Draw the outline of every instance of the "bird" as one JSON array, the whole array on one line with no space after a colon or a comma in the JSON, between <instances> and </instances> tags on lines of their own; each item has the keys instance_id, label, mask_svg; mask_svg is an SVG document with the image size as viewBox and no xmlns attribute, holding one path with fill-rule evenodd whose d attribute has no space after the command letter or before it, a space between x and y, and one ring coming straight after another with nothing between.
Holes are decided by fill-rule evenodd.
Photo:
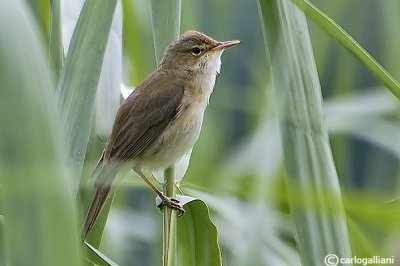
<instances>
[{"instance_id":1,"label":"bird","mask_svg":"<svg viewBox=\"0 0 400 266\"><path fill-rule=\"evenodd\" d=\"M198 31L191 30L182 34L167 47L157 69L141 82L121 105L117 111L111 132L100 158L92 174L94 195L85 217L80 237L84 241L101 211L108 196L112 194L125 174L132 169L156 194L161 200L160 209L167 206L178 210L178 214L182 215L184 211L178 200L166 197L146 176L143 172L151 172L163 170L174 164L192 149L200 134L203 121L204 114L215 85L216 79L221 67L221 55L226 48L239 44L238 40L219 42Z\"/></svg>"}]
</instances>

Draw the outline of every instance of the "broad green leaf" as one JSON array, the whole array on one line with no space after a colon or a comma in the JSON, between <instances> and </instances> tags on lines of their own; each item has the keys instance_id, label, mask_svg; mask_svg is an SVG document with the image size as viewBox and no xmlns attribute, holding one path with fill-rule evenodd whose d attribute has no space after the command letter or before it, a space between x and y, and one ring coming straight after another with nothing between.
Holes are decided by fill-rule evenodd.
<instances>
[{"instance_id":1,"label":"broad green leaf","mask_svg":"<svg viewBox=\"0 0 400 266\"><path fill-rule=\"evenodd\" d=\"M307 16L334 38L345 48L351 53L367 67L371 73L375 75L399 100L400 98L400 83L380 64L352 37L341 27L334 21L315 6L307 0L292 0Z\"/></svg>"},{"instance_id":2,"label":"broad green leaf","mask_svg":"<svg viewBox=\"0 0 400 266\"><path fill-rule=\"evenodd\" d=\"M178 228L177 239L177 253L178 261L176 265L180 265L184 266L188 265L197 266L218 266L222 264L220 249L218 242L217 230L215 226L211 221L209 211L207 205L202 201L198 199L195 199L184 205L185 213L182 217L178 218L177 224Z\"/></svg>"},{"instance_id":3,"label":"broad green leaf","mask_svg":"<svg viewBox=\"0 0 400 266\"><path fill-rule=\"evenodd\" d=\"M0 103L0 171L2 213L5 217L4 232L5 255L8 265L59 266L80 265L81 258L79 248L71 184L66 167L66 154L53 94L54 87L43 48L38 28L27 8L25 1L0 1L0 10L0 77L2 84Z\"/></svg>"},{"instance_id":4,"label":"broad green leaf","mask_svg":"<svg viewBox=\"0 0 400 266\"><path fill-rule=\"evenodd\" d=\"M321 90L315 64L307 25L304 14L289 0L259 0L259 9L264 33L265 45L270 62L274 84L277 109L279 119L284 151L286 178L293 222L295 227L297 244L299 249L303 265L322 265L326 254L335 254L339 257L351 257L351 251L344 209L342 204L340 188L337 175L332 157L327 130L323 122Z\"/></svg>"},{"instance_id":5,"label":"broad green leaf","mask_svg":"<svg viewBox=\"0 0 400 266\"><path fill-rule=\"evenodd\" d=\"M97 163L105 144L105 142L109 135L114 121L115 114L120 104L121 92L120 93L122 70L122 9L120 3L118 2L116 9L104 58L95 103L95 111L92 126L90 139L86 156L84 172L81 178L80 184L83 189L87 188L88 178L91 174L94 168L94 164ZM88 240L94 247L98 248L102 237L112 200L112 195L107 201L100 215L89 236ZM81 205L86 206L92 200L93 192L90 186Z\"/></svg>"},{"instance_id":6,"label":"broad green leaf","mask_svg":"<svg viewBox=\"0 0 400 266\"><path fill-rule=\"evenodd\" d=\"M89 244L90 243L85 242L84 244L86 248L87 254L87 260L88 260L93 263L100 266L118 266L118 265L102 253L98 250Z\"/></svg>"},{"instance_id":7,"label":"broad green leaf","mask_svg":"<svg viewBox=\"0 0 400 266\"><path fill-rule=\"evenodd\" d=\"M117 0L87 0L83 7L73 35L57 89L56 93L62 114L63 119L61 121L65 128L65 132L69 151L69 157L73 166L76 184L81 173L84 162L94 108L94 103L105 51L109 35Z\"/></svg>"}]
</instances>

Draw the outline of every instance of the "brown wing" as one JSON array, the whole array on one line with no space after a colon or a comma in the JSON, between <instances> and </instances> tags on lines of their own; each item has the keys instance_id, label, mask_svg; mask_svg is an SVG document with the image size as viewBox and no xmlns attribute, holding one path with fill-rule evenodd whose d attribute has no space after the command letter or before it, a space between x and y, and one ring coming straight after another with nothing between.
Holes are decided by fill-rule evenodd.
<instances>
[{"instance_id":1,"label":"brown wing","mask_svg":"<svg viewBox=\"0 0 400 266\"><path fill-rule=\"evenodd\" d=\"M172 83L171 79L164 73L155 77L156 81L150 82L146 82L141 86L137 88L123 104L118 111L111 135L106 145L104 153L104 158L105 162L123 162L134 159L138 155L155 139L159 136L167 126L174 118L178 110L184 92L183 87Z\"/></svg>"},{"instance_id":2,"label":"brown wing","mask_svg":"<svg viewBox=\"0 0 400 266\"><path fill-rule=\"evenodd\" d=\"M142 83L124 102L118 110L114 123L111 135L107 142L106 146L93 174L96 179L95 184L95 195L88 211L82 230L82 240L84 240L98 216L111 189L113 181L121 164L133 159L141 153L153 140L157 138L174 118L178 110L184 91L182 86L177 86L175 81L172 85L172 80L176 80L163 73L160 74L156 72Z\"/></svg>"}]
</instances>

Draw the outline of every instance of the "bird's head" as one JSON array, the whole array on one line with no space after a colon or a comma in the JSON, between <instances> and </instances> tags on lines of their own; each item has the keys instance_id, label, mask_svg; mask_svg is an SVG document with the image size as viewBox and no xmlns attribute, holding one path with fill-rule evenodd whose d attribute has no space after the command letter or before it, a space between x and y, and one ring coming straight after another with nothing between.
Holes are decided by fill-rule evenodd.
<instances>
[{"instance_id":1,"label":"bird's head","mask_svg":"<svg viewBox=\"0 0 400 266\"><path fill-rule=\"evenodd\" d=\"M160 65L169 69L175 69L189 75L206 74L214 74L219 73L221 63L220 58L223 51L227 48L240 43L241 42L237 40L221 42L215 40L202 33L192 30L184 33L168 46L164 54Z\"/></svg>"}]
</instances>

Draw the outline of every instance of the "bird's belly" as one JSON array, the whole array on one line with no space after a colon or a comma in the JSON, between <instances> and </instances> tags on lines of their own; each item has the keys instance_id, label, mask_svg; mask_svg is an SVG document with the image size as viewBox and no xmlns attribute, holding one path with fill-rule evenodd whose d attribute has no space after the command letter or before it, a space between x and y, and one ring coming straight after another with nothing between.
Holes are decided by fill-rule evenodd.
<instances>
[{"instance_id":1,"label":"bird's belly","mask_svg":"<svg viewBox=\"0 0 400 266\"><path fill-rule=\"evenodd\" d=\"M194 106L188 108L177 117L163 132L160 136L147 147L139 157L139 163L144 170L151 171L156 171L165 169L175 163L186 153L191 150L198 138L200 133L203 119L204 109L199 106Z\"/></svg>"}]
</instances>

